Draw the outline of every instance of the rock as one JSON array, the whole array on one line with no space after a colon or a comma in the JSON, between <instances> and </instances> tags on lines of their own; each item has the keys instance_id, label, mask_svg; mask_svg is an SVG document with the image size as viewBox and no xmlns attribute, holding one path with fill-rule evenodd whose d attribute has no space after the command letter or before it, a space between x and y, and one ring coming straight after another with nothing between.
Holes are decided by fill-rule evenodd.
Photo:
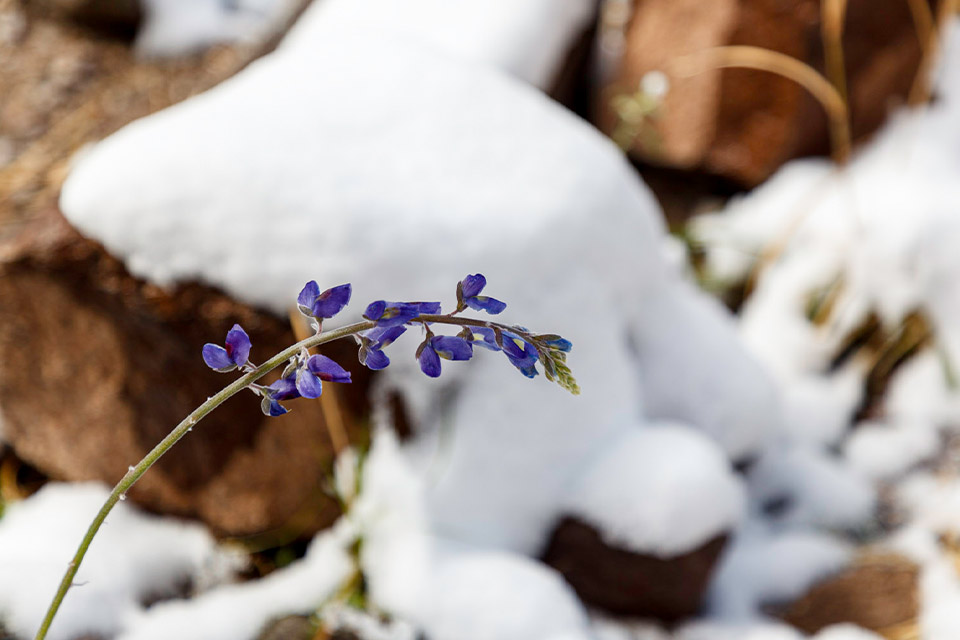
<instances>
[{"instance_id":1,"label":"rock","mask_svg":"<svg viewBox=\"0 0 960 640\"><path fill-rule=\"evenodd\" d=\"M544 561L561 573L585 603L615 614L651 618L671 622L694 616L700 610L710 577L728 538L726 534L720 535L689 552L666 558L636 552L608 544L596 528L576 518L564 517L556 527L544 556Z\"/></svg>"},{"instance_id":2,"label":"rock","mask_svg":"<svg viewBox=\"0 0 960 640\"><path fill-rule=\"evenodd\" d=\"M199 356L202 343L220 341L233 322L240 322L251 336L257 361L295 341L285 321L232 300L207 286L189 285L167 292L132 277L96 243L81 238L55 211L49 213L0 246L0 405L5 438L21 458L57 479L116 482L182 418L231 379L208 370ZM309 533L330 522L339 510L322 492L331 459L331 448L318 403L301 402L288 417L265 419L253 394L243 394L229 401L211 415L159 462L130 493L133 500L152 510L198 517L222 534L243 535L289 525L294 536ZM354 371L355 384L344 394L347 417L361 414L366 379L349 345L324 350Z\"/></svg>"},{"instance_id":3,"label":"rock","mask_svg":"<svg viewBox=\"0 0 960 640\"><path fill-rule=\"evenodd\" d=\"M127 40L132 39L143 19L143 9L140 0L26 0L25 4L30 11L38 15L70 22L93 30L99 33L115 36Z\"/></svg>"},{"instance_id":4,"label":"rock","mask_svg":"<svg viewBox=\"0 0 960 640\"><path fill-rule=\"evenodd\" d=\"M880 633L895 627L912 623L919 616L919 567L901 555L868 555L844 570L815 584L804 595L790 603L774 609L777 616L808 634L814 634L831 625L849 623Z\"/></svg>"},{"instance_id":5,"label":"rock","mask_svg":"<svg viewBox=\"0 0 960 640\"><path fill-rule=\"evenodd\" d=\"M825 115L819 104L797 84L771 73L739 69L707 71L691 78L673 78L658 118L651 122L659 141L650 145L638 138L630 150L640 158L674 167L701 169L735 179L747 186L757 185L789 158L829 151ZM751 45L771 49L799 59L823 71L823 59L818 0L725 0L705 5L695 0L639 0L625 31L626 40L619 68L604 95L633 94L647 71L667 68L672 60L716 45ZM854 139L867 136L883 122L891 102L904 101L919 65L920 49L907 2L849 1L843 40ZM618 121L606 104L602 106L601 127L613 132Z\"/></svg>"}]
</instances>

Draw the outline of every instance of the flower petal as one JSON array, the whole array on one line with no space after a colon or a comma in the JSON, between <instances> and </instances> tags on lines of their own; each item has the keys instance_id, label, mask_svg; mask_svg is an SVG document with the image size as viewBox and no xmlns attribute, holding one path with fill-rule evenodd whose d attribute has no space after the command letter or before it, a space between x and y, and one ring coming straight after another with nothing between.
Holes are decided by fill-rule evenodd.
<instances>
[{"instance_id":1,"label":"flower petal","mask_svg":"<svg viewBox=\"0 0 960 640\"><path fill-rule=\"evenodd\" d=\"M465 304L472 309L485 311L490 314L495 315L500 313L506 309L506 303L491 297L485 296L474 296L463 299Z\"/></svg>"},{"instance_id":2,"label":"flower petal","mask_svg":"<svg viewBox=\"0 0 960 640\"><path fill-rule=\"evenodd\" d=\"M319 294L312 306L312 316L319 318L331 318L341 311L349 302L352 294L352 285L348 283L331 288Z\"/></svg>"},{"instance_id":3,"label":"flower petal","mask_svg":"<svg viewBox=\"0 0 960 640\"><path fill-rule=\"evenodd\" d=\"M435 351L441 357L448 360L461 361L469 360L472 356L473 352L471 344L462 338L454 336L436 336L431 339L429 347Z\"/></svg>"},{"instance_id":4,"label":"flower petal","mask_svg":"<svg viewBox=\"0 0 960 640\"><path fill-rule=\"evenodd\" d=\"M235 324L228 333L225 341L226 347L226 351L234 364L241 366L245 364L248 360L251 347L251 342L249 337L239 324Z\"/></svg>"},{"instance_id":5,"label":"flower petal","mask_svg":"<svg viewBox=\"0 0 960 640\"><path fill-rule=\"evenodd\" d=\"M387 307L387 302L383 300L379 300L371 303L367 306L363 316L365 318L372 321L378 321L383 315Z\"/></svg>"},{"instance_id":6,"label":"flower petal","mask_svg":"<svg viewBox=\"0 0 960 640\"><path fill-rule=\"evenodd\" d=\"M302 397L311 399L320 397L322 393L322 382L317 376L303 367L296 372L296 379L295 383L298 392Z\"/></svg>"},{"instance_id":7,"label":"flower petal","mask_svg":"<svg viewBox=\"0 0 960 640\"><path fill-rule=\"evenodd\" d=\"M307 370L324 381L343 383L347 383L351 382L351 374L331 358L318 354L311 356L307 361L306 366Z\"/></svg>"},{"instance_id":8,"label":"flower petal","mask_svg":"<svg viewBox=\"0 0 960 640\"><path fill-rule=\"evenodd\" d=\"M278 401L267 396L264 396L261 402L261 409L265 415L272 417L276 417L287 413L287 409L281 405Z\"/></svg>"},{"instance_id":9,"label":"flower petal","mask_svg":"<svg viewBox=\"0 0 960 640\"><path fill-rule=\"evenodd\" d=\"M294 399L301 396L296 384L296 371L286 377L277 380L266 387L266 394L270 397L280 400Z\"/></svg>"},{"instance_id":10,"label":"flower petal","mask_svg":"<svg viewBox=\"0 0 960 640\"><path fill-rule=\"evenodd\" d=\"M421 369L427 376L435 378L440 376L441 372L441 366L440 359L436 351L428 344L421 352L418 359Z\"/></svg>"},{"instance_id":11,"label":"flower petal","mask_svg":"<svg viewBox=\"0 0 960 640\"><path fill-rule=\"evenodd\" d=\"M481 274L467 275L462 281L462 295L466 298L476 297L486 285L486 278Z\"/></svg>"},{"instance_id":12,"label":"flower petal","mask_svg":"<svg viewBox=\"0 0 960 640\"><path fill-rule=\"evenodd\" d=\"M216 344L208 343L202 347L202 356L207 366L217 371L224 372L233 370L236 366L230 356L224 348Z\"/></svg>"},{"instance_id":13,"label":"flower petal","mask_svg":"<svg viewBox=\"0 0 960 640\"><path fill-rule=\"evenodd\" d=\"M401 325L392 327L381 327L379 326L362 333L361 335L369 340L375 346L381 349L389 345L406 331L406 327Z\"/></svg>"},{"instance_id":14,"label":"flower petal","mask_svg":"<svg viewBox=\"0 0 960 640\"><path fill-rule=\"evenodd\" d=\"M360 356L361 363L372 370L380 370L385 368L390 364L390 360L384 352L374 347L370 347L365 350L361 349Z\"/></svg>"},{"instance_id":15,"label":"flower petal","mask_svg":"<svg viewBox=\"0 0 960 640\"><path fill-rule=\"evenodd\" d=\"M309 315L312 309L313 305L320 293L319 285L316 281L312 280L306 284L298 295L298 305L303 312Z\"/></svg>"},{"instance_id":16,"label":"flower petal","mask_svg":"<svg viewBox=\"0 0 960 640\"><path fill-rule=\"evenodd\" d=\"M492 328L484 327L471 327L471 331L474 335L473 345L482 347L494 351L500 351L500 347L496 343L495 333ZM477 335L481 336L481 340L476 338Z\"/></svg>"}]
</instances>

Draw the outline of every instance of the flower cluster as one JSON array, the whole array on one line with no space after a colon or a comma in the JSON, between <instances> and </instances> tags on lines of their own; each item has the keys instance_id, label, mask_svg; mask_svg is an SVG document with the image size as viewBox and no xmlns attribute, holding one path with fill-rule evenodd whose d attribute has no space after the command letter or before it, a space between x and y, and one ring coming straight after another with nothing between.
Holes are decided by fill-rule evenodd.
<instances>
[{"instance_id":1,"label":"flower cluster","mask_svg":"<svg viewBox=\"0 0 960 640\"><path fill-rule=\"evenodd\" d=\"M353 335L359 346L359 361L370 369L379 370L388 366L391 360L383 351L411 327L419 325L425 334L415 354L422 372L429 377L439 377L442 360L465 361L472 359L475 346L503 353L511 364L529 379L539 374L537 364L542 366L546 377L574 394L579 393L579 388L566 362L566 356L572 346L569 341L555 334L533 334L523 327L458 316L467 309L499 315L507 307L503 301L481 294L486 285L486 278L479 273L467 276L457 284L457 308L444 316L439 302L395 302L380 300L370 303L363 314L365 321L352 326L357 330L342 335ZM262 410L268 416L280 416L288 411L280 402L300 397L317 398L322 394L322 382L351 382L351 374L329 357L308 352L309 347L322 343L321 322L339 313L350 301L352 289L349 283L321 291L315 280L306 284L298 296L298 308L310 321L318 334L302 342L300 351L290 358L279 379L268 385L251 384L250 388L261 397ZM249 337L239 325L235 325L227 335L224 346L206 344L202 352L204 360L214 371L225 372L241 369L246 372L256 371L257 367L249 361L251 345ZM439 335L433 330L439 325L459 326L461 330L455 335Z\"/></svg>"}]
</instances>

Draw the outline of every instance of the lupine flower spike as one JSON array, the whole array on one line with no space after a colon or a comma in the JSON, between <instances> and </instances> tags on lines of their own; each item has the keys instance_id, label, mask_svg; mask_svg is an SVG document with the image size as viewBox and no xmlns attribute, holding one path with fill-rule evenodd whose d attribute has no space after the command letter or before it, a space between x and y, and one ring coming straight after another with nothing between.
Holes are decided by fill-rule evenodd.
<instances>
[{"instance_id":1,"label":"lupine flower spike","mask_svg":"<svg viewBox=\"0 0 960 640\"><path fill-rule=\"evenodd\" d=\"M351 300L351 284L344 284L321 292L316 280L308 282L298 295L298 308L314 323L317 333L283 350L257 367L250 362L251 340L238 324L227 333L224 346L208 343L202 347L203 361L213 369L222 373L240 369L242 375L203 403L181 422L135 466L124 475L87 531L67 569L37 634L36 640L44 639L67 592L71 588L86 551L110 510L158 459L215 408L246 387L259 395L263 412L269 416L280 416L288 412L281 402L301 397L312 398L320 397L325 382L350 382L352 374L328 357L309 353L310 349L339 338L352 337L359 342L359 361L371 369L383 369L391 363L384 350L411 326L421 326L426 334L416 353L421 370L429 377L441 375L441 360L464 361L471 359L475 346L504 353L511 364L528 377L536 377L538 363L543 366L545 377L573 393L579 393L579 388L566 363L572 344L557 334L534 334L522 327L457 315L468 309L498 315L507 306L499 300L481 294L487 283L482 274L471 274L457 284L457 308L451 313L442 316L439 302L389 302L380 300L367 305L363 321L321 333L319 323L338 314ZM437 335L434 329L442 324L461 328L457 335ZM258 383L265 375L283 367L279 379L267 385Z\"/></svg>"}]
</instances>

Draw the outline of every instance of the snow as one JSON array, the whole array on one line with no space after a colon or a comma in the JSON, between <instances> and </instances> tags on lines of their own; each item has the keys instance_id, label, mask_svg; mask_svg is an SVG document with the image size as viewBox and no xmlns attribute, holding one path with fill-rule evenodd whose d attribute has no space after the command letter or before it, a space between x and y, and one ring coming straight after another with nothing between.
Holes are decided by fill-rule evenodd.
<instances>
[{"instance_id":1,"label":"snow","mask_svg":"<svg viewBox=\"0 0 960 640\"><path fill-rule=\"evenodd\" d=\"M566 502L564 511L597 527L608 544L640 553L667 557L683 553L700 546L717 536L736 529L746 506L744 489L719 447L702 435L684 426L662 425L627 433L602 451L575 484Z\"/></svg>"},{"instance_id":2,"label":"snow","mask_svg":"<svg viewBox=\"0 0 960 640\"><path fill-rule=\"evenodd\" d=\"M314 48L316 41L345 30L356 30L371 38L399 38L433 49L439 54L501 70L542 89L551 88L563 64L578 38L590 28L597 4L591 0L486 0L482 3L459 0L323 0L310 4L284 39L281 46ZM145 21L134 44L139 55L149 57L169 57L186 55L220 43L260 43L278 32L294 14L300 3L295 0L144 0ZM342 49L353 56L354 46Z\"/></svg>"},{"instance_id":3,"label":"snow","mask_svg":"<svg viewBox=\"0 0 960 640\"><path fill-rule=\"evenodd\" d=\"M869 523L873 517L876 504L875 488L868 480L845 465L842 459L824 451L799 444L770 448L748 472L747 483L752 505L762 510L771 505L779 505L774 512L766 515L780 526L814 526L832 529L856 529Z\"/></svg>"},{"instance_id":4,"label":"snow","mask_svg":"<svg viewBox=\"0 0 960 640\"><path fill-rule=\"evenodd\" d=\"M866 477L879 480L893 478L907 471L913 466L934 456L939 450L940 440L936 431L927 423L893 422L864 422L857 425L854 431L844 444L844 454L851 467Z\"/></svg>"},{"instance_id":5,"label":"snow","mask_svg":"<svg viewBox=\"0 0 960 640\"><path fill-rule=\"evenodd\" d=\"M773 532L763 525L755 524L741 531L723 557L710 587L709 608L712 615L722 619L738 621L757 617L763 604L787 602L798 597L819 580L845 567L852 558L852 546L842 540L811 530L795 530L779 533Z\"/></svg>"},{"instance_id":6,"label":"snow","mask_svg":"<svg viewBox=\"0 0 960 640\"><path fill-rule=\"evenodd\" d=\"M354 566L345 549L346 538L342 531L334 529L315 537L303 559L256 581L220 587L190 599L161 602L128 618L125 631L118 636L118 640L164 640L173 637L183 640L254 640L261 628L271 620L284 615L313 612L348 578Z\"/></svg>"},{"instance_id":7,"label":"snow","mask_svg":"<svg viewBox=\"0 0 960 640\"><path fill-rule=\"evenodd\" d=\"M496 551L460 551L440 555L431 587L431 597L424 603L425 609L422 613L426 635L434 640L589 640L586 614L573 592L558 574L538 563L518 555Z\"/></svg>"},{"instance_id":8,"label":"snow","mask_svg":"<svg viewBox=\"0 0 960 640\"><path fill-rule=\"evenodd\" d=\"M71 638L82 632L111 636L123 627L127 618L142 611L144 598L176 594L184 580L219 581L228 576L210 577L209 572L219 567L219 573L229 573L230 565L205 529L198 525L144 515L128 504L117 504L92 544L48 636L52 640ZM65 570L90 522L108 496L108 490L97 484L58 484L50 483L27 500L8 504L0 526L0 619L9 630L21 637L34 637Z\"/></svg>"},{"instance_id":9,"label":"snow","mask_svg":"<svg viewBox=\"0 0 960 640\"><path fill-rule=\"evenodd\" d=\"M427 505L433 531L442 536L535 554L545 542L571 480L605 445L643 421L650 390L670 389L669 404L657 404L652 417L679 420L712 435L729 455L740 458L760 448L777 405L768 376L739 348L733 325L719 307L685 284L663 256L664 230L657 204L612 143L535 90L496 71L438 56L434 50L398 36L368 34L346 29L278 50L209 92L125 127L80 158L63 188L61 206L69 220L123 259L134 273L160 283L199 279L253 304L284 312L306 280L353 283L356 309L371 299L443 299L449 306L456 282L468 273L485 273L490 294L508 302L504 320L564 335L576 345L570 360L584 393L573 398L542 380L527 381L496 354L481 353L464 367L448 366L440 381L424 380L411 354L416 346L415 330L396 342L384 385L401 388L421 429L409 449L416 468L430 470ZM342 64L342 50L354 51L349 69Z\"/></svg>"},{"instance_id":10,"label":"snow","mask_svg":"<svg viewBox=\"0 0 960 640\"><path fill-rule=\"evenodd\" d=\"M316 38L325 36L325 31L337 32L345 28L359 27L373 35L393 36L424 44L440 53L502 70L524 81L544 89L551 87L577 38L587 30L596 10L596 3L591 0L486 0L482 2L467 0L325 0L312 4L287 36L282 46L313 46Z\"/></svg>"},{"instance_id":11,"label":"snow","mask_svg":"<svg viewBox=\"0 0 960 640\"><path fill-rule=\"evenodd\" d=\"M215 44L239 42L249 43L262 41L279 30L296 8L296 0L159 0L143 0L144 22L134 43L137 54L147 57L169 57L190 54Z\"/></svg>"}]
</instances>

